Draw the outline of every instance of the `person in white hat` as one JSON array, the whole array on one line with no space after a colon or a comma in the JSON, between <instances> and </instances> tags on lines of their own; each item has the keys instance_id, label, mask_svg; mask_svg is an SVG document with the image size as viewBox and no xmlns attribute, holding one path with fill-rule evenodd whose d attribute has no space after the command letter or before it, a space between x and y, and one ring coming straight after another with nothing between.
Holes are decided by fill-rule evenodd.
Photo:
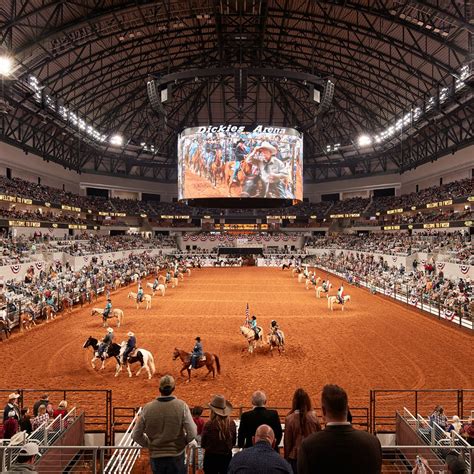
<instances>
[{"instance_id":1,"label":"person in white hat","mask_svg":"<svg viewBox=\"0 0 474 474\"><path fill-rule=\"evenodd\" d=\"M286 199L287 195L283 181L290 178L283 162L276 157L278 151L277 148L265 140L251 152L246 159L246 161L258 167L259 171L259 175L264 187L263 195L257 197L276 198Z\"/></svg>"},{"instance_id":2,"label":"person in white hat","mask_svg":"<svg viewBox=\"0 0 474 474\"><path fill-rule=\"evenodd\" d=\"M113 341L114 336L113 329L113 328L108 327L107 332L98 348L98 353L99 357L103 357L102 356L107 350L109 346Z\"/></svg>"},{"instance_id":3,"label":"person in white hat","mask_svg":"<svg viewBox=\"0 0 474 474\"><path fill-rule=\"evenodd\" d=\"M10 411L15 411L15 419L19 421L20 417L20 409L18 405L18 400L21 396L17 393L10 393L8 398L8 402L4 408L3 417L3 422L4 422L8 419Z\"/></svg>"},{"instance_id":4,"label":"person in white hat","mask_svg":"<svg viewBox=\"0 0 474 474\"><path fill-rule=\"evenodd\" d=\"M233 409L232 404L222 395L214 395L208 406L211 411L210 415L210 419L204 426L201 441L201 447L205 449L204 460L204 472L210 472L219 474L223 474L227 473L228 466L232 458L232 449L236 442L236 424L229 416Z\"/></svg>"},{"instance_id":5,"label":"person in white hat","mask_svg":"<svg viewBox=\"0 0 474 474\"><path fill-rule=\"evenodd\" d=\"M128 356L135 350L136 346L136 338L133 332L129 331L127 335L128 337L126 348L123 354L123 363L125 364L127 361Z\"/></svg>"},{"instance_id":6,"label":"person in white hat","mask_svg":"<svg viewBox=\"0 0 474 474\"><path fill-rule=\"evenodd\" d=\"M22 446L19 451L18 456L14 463L10 467L9 472L20 472L33 474L37 473L34 464L38 455L39 457L39 449L38 445L34 442L29 442Z\"/></svg>"}]
</instances>

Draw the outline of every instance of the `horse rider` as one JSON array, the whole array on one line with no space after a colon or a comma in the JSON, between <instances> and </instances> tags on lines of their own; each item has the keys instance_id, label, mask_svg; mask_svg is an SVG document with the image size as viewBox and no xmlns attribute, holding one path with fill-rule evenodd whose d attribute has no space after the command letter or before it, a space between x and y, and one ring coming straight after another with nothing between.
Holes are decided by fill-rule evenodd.
<instances>
[{"instance_id":1,"label":"horse rider","mask_svg":"<svg viewBox=\"0 0 474 474\"><path fill-rule=\"evenodd\" d=\"M128 356L136 349L136 338L133 332L128 332L127 337L128 335L128 339L126 344L126 348L123 354L123 363L125 364L127 361Z\"/></svg>"},{"instance_id":2,"label":"horse rider","mask_svg":"<svg viewBox=\"0 0 474 474\"><path fill-rule=\"evenodd\" d=\"M341 304L344 304L344 293L343 295L344 289L342 284L338 290L337 295L338 302Z\"/></svg>"},{"instance_id":3,"label":"horse rider","mask_svg":"<svg viewBox=\"0 0 474 474\"><path fill-rule=\"evenodd\" d=\"M330 284L329 280L324 280L322 283L322 287L323 291L327 293L329 291L330 285Z\"/></svg>"},{"instance_id":4,"label":"horse rider","mask_svg":"<svg viewBox=\"0 0 474 474\"><path fill-rule=\"evenodd\" d=\"M156 290L159 285L159 282L157 278L156 277L153 283L153 286L152 287L153 291L157 291Z\"/></svg>"},{"instance_id":5,"label":"horse rider","mask_svg":"<svg viewBox=\"0 0 474 474\"><path fill-rule=\"evenodd\" d=\"M108 318L110 313L112 310L112 303L110 298L107 298L107 303L105 308L103 312L103 316L104 318Z\"/></svg>"},{"instance_id":6,"label":"horse rider","mask_svg":"<svg viewBox=\"0 0 474 474\"><path fill-rule=\"evenodd\" d=\"M235 162L234 170L232 178L232 181L235 182L237 181L237 175L239 170L241 166L241 163L245 158L248 153L248 150L243 140L239 140L236 145L234 152Z\"/></svg>"},{"instance_id":7,"label":"horse rider","mask_svg":"<svg viewBox=\"0 0 474 474\"><path fill-rule=\"evenodd\" d=\"M260 336L259 335L259 331L257 323L257 319L255 315L253 315L249 323L250 327L254 332L255 334L255 340L259 340Z\"/></svg>"},{"instance_id":8,"label":"horse rider","mask_svg":"<svg viewBox=\"0 0 474 474\"><path fill-rule=\"evenodd\" d=\"M283 343L283 339L280 330L280 328L276 320L272 320L271 322L271 326L270 331L271 329L271 334L275 335L278 339L280 345L284 344Z\"/></svg>"},{"instance_id":9,"label":"horse rider","mask_svg":"<svg viewBox=\"0 0 474 474\"><path fill-rule=\"evenodd\" d=\"M199 336L195 338L196 342L192 351L191 356L189 370L193 368L197 368L198 363L203 354L203 350L201 342L201 338Z\"/></svg>"},{"instance_id":10,"label":"horse rider","mask_svg":"<svg viewBox=\"0 0 474 474\"><path fill-rule=\"evenodd\" d=\"M48 289L48 295L45 299L46 304L51 307L54 313L57 313L58 310L55 304L55 302L53 294ZM45 295L46 297L46 294Z\"/></svg>"},{"instance_id":11,"label":"horse rider","mask_svg":"<svg viewBox=\"0 0 474 474\"><path fill-rule=\"evenodd\" d=\"M166 284L170 283L171 279L171 274L169 268L167 271L165 280Z\"/></svg>"},{"instance_id":12,"label":"horse rider","mask_svg":"<svg viewBox=\"0 0 474 474\"><path fill-rule=\"evenodd\" d=\"M107 351L109 347L112 343L114 337L113 328L109 328L108 327L107 332L99 346L98 351L98 355L101 359L103 355Z\"/></svg>"},{"instance_id":13,"label":"horse rider","mask_svg":"<svg viewBox=\"0 0 474 474\"><path fill-rule=\"evenodd\" d=\"M140 285L138 289L137 298L137 302L139 302L139 303L143 301L144 294L143 287Z\"/></svg>"}]
</instances>

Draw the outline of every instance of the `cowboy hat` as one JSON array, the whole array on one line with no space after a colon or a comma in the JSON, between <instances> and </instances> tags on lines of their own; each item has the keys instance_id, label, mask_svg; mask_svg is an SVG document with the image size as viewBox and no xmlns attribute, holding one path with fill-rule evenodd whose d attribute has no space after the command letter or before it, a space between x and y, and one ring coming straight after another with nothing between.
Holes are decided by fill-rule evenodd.
<instances>
[{"instance_id":1,"label":"cowboy hat","mask_svg":"<svg viewBox=\"0 0 474 474\"><path fill-rule=\"evenodd\" d=\"M131 332L128 332L127 336L132 337L134 336L134 333L130 331Z\"/></svg>"},{"instance_id":2,"label":"cowboy hat","mask_svg":"<svg viewBox=\"0 0 474 474\"><path fill-rule=\"evenodd\" d=\"M113 332L113 328L108 328L107 331L109 332Z\"/></svg>"},{"instance_id":3,"label":"cowboy hat","mask_svg":"<svg viewBox=\"0 0 474 474\"><path fill-rule=\"evenodd\" d=\"M263 141L261 145L256 147L255 150L257 151L262 149L266 149L270 151L272 155L275 155L277 153L277 149L273 145L266 141Z\"/></svg>"},{"instance_id":4,"label":"cowboy hat","mask_svg":"<svg viewBox=\"0 0 474 474\"><path fill-rule=\"evenodd\" d=\"M223 395L214 395L211 401L208 405L211 410L218 415L223 416L228 416L232 412L233 408L232 404L228 401L227 401Z\"/></svg>"}]
</instances>

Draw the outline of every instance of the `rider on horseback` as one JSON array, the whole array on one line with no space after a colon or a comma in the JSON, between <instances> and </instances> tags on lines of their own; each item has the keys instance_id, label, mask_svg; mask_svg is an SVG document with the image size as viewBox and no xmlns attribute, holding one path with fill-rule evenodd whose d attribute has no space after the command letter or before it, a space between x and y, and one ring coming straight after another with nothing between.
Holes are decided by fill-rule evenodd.
<instances>
[{"instance_id":1,"label":"rider on horseback","mask_svg":"<svg viewBox=\"0 0 474 474\"><path fill-rule=\"evenodd\" d=\"M337 293L337 297L338 301L340 304L344 304L344 293L343 295L344 289L342 283L341 286L338 291Z\"/></svg>"},{"instance_id":2,"label":"rider on horseback","mask_svg":"<svg viewBox=\"0 0 474 474\"><path fill-rule=\"evenodd\" d=\"M114 337L113 328L108 328L106 334L103 339L98 348L98 355L101 359L103 355L107 351L109 347L112 343Z\"/></svg>"},{"instance_id":3,"label":"rider on horseback","mask_svg":"<svg viewBox=\"0 0 474 474\"><path fill-rule=\"evenodd\" d=\"M55 304L55 300L54 297L50 291L48 290L45 294L45 301L47 305L51 307L54 313L58 312L58 310Z\"/></svg>"},{"instance_id":4,"label":"rider on horseback","mask_svg":"<svg viewBox=\"0 0 474 474\"><path fill-rule=\"evenodd\" d=\"M198 363L203 354L203 350L200 337L199 336L195 338L196 343L191 354L189 370L193 368L197 368Z\"/></svg>"},{"instance_id":5,"label":"rider on horseback","mask_svg":"<svg viewBox=\"0 0 474 474\"><path fill-rule=\"evenodd\" d=\"M243 140L239 140L236 145L235 151L234 152L235 162L234 171L232 177L232 181L235 182L237 181L237 175L241 165L241 163L245 158L248 153L248 150Z\"/></svg>"},{"instance_id":6,"label":"rider on horseback","mask_svg":"<svg viewBox=\"0 0 474 474\"><path fill-rule=\"evenodd\" d=\"M275 335L278 339L280 345L284 344L283 343L283 339L280 330L279 326L276 320L272 320L271 322L271 326L270 331L271 329L271 334Z\"/></svg>"},{"instance_id":7,"label":"rider on horseback","mask_svg":"<svg viewBox=\"0 0 474 474\"><path fill-rule=\"evenodd\" d=\"M157 278L156 277L153 283L153 290L154 292L157 288L159 284L159 282Z\"/></svg>"},{"instance_id":8,"label":"rider on horseback","mask_svg":"<svg viewBox=\"0 0 474 474\"><path fill-rule=\"evenodd\" d=\"M322 287L323 291L327 293L329 291L330 285L330 284L329 280L324 280L322 283Z\"/></svg>"},{"instance_id":9,"label":"rider on horseback","mask_svg":"<svg viewBox=\"0 0 474 474\"><path fill-rule=\"evenodd\" d=\"M108 297L106 306L103 312L103 316L104 318L108 318L110 313L112 309L112 305L110 297L109 299Z\"/></svg>"},{"instance_id":10,"label":"rider on horseback","mask_svg":"<svg viewBox=\"0 0 474 474\"><path fill-rule=\"evenodd\" d=\"M144 293L143 286L142 288L141 283L138 289L137 298L137 302L139 302L139 303L143 301Z\"/></svg>"},{"instance_id":11,"label":"rider on horseback","mask_svg":"<svg viewBox=\"0 0 474 474\"><path fill-rule=\"evenodd\" d=\"M171 281L171 274L169 270L169 268L166 274L166 278L165 282L168 283Z\"/></svg>"},{"instance_id":12,"label":"rider on horseback","mask_svg":"<svg viewBox=\"0 0 474 474\"><path fill-rule=\"evenodd\" d=\"M257 325L257 319L255 315L253 315L249 323L251 329L254 331L255 335L255 340L259 340L260 336L259 333L259 329Z\"/></svg>"},{"instance_id":13,"label":"rider on horseback","mask_svg":"<svg viewBox=\"0 0 474 474\"><path fill-rule=\"evenodd\" d=\"M127 361L128 356L135 350L136 346L136 338L133 332L128 332L127 336L129 337L128 342L127 340L126 348L123 354L123 363L125 364Z\"/></svg>"}]
</instances>

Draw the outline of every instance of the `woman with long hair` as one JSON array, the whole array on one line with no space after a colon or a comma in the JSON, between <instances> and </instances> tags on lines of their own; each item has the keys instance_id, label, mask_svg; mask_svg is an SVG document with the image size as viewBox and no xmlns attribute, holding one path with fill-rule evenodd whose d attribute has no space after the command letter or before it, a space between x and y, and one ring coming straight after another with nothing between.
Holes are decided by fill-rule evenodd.
<instances>
[{"instance_id":1,"label":"woman with long hair","mask_svg":"<svg viewBox=\"0 0 474 474\"><path fill-rule=\"evenodd\" d=\"M211 412L210 419L204 426L201 441L201 446L205 449L204 460L204 474L223 474L227 473L228 466L232 458L232 449L236 442L236 427L235 423L229 416L232 411L232 405L221 395L215 395L212 399L209 405Z\"/></svg>"},{"instance_id":2,"label":"woman with long hair","mask_svg":"<svg viewBox=\"0 0 474 474\"><path fill-rule=\"evenodd\" d=\"M297 474L297 463L298 451L304 438L313 433L322 430L316 413L312 409L310 397L304 389L298 388L293 395L292 408L285 420L284 449L284 457L292 466L294 474Z\"/></svg>"}]
</instances>

